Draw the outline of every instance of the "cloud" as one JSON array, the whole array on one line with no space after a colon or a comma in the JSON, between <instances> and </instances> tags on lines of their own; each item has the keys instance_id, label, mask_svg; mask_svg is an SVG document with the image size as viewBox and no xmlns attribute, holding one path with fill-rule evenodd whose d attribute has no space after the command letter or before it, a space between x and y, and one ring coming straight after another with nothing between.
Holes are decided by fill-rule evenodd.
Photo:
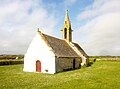
<instances>
[{"instance_id":1,"label":"cloud","mask_svg":"<svg viewBox=\"0 0 120 89\"><path fill-rule=\"evenodd\" d=\"M85 11L84 11L78 15L77 19L82 22L82 20L86 20L87 18L87 22L80 27L80 29L75 32L74 31L76 41L80 41L83 47L89 55L120 55L120 40L119 42L120 34L119 36L120 30L120 24L119 26L120 20L120 4L119 6L120 1L118 0L95 0L95 2L90 6L85 8ZM82 38L80 38L80 36L78 35L85 36ZM79 37L80 39L78 39ZM81 34L78 34L79 33Z\"/></svg>"},{"instance_id":2,"label":"cloud","mask_svg":"<svg viewBox=\"0 0 120 89\"><path fill-rule=\"evenodd\" d=\"M98 16L104 14L118 12L120 9L120 4L119 6L120 1L118 0L95 0L94 3L89 6L85 8L83 12L79 14L77 18L80 20L88 19L91 18L95 18L93 17Z\"/></svg>"},{"instance_id":3,"label":"cloud","mask_svg":"<svg viewBox=\"0 0 120 89\"><path fill-rule=\"evenodd\" d=\"M1 0L0 3L0 54L3 53L9 53L24 54L26 51L32 39L35 34L38 27L42 30L42 32L52 35L55 35L59 33L53 30L55 29L59 29L56 27L61 27L62 23L64 19L63 14L63 10L61 10L69 7L70 9L72 6L76 6L77 0L66 0L63 2L58 3L56 4L52 2L50 3L43 2L43 0ZM119 39L120 27L119 22L120 24L120 0L94 0L94 3L93 3L84 9L81 7L82 9L77 17L78 22L79 21L80 25L79 29L73 31L73 36L75 40L75 41L80 42L80 44L86 52L90 55L120 55L120 43ZM72 7L77 10L78 7ZM63 17L63 18L62 22L60 19ZM60 21L60 24L56 23ZM75 25L78 26L79 24Z\"/></svg>"},{"instance_id":4,"label":"cloud","mask_svg":"<svg viewBox=\"0 0 120 89\"><path fill-rule=\"evenodd\" d=\"M13 53L18 54L20 54L25 53L29 44L33 38L33 37L35 34L35 28L36 30L39 26L42 31L42 32L50 34L54 34L53 28L55 27L57 21L56 21L54 12L53 12L49 14L49 11L45 8L44 7L44 2L43 4L42 0L8 0L3 0L1 1L0 2L0 36L0 54L6 53L9 54Z\"/></svg>"}]
</instances>

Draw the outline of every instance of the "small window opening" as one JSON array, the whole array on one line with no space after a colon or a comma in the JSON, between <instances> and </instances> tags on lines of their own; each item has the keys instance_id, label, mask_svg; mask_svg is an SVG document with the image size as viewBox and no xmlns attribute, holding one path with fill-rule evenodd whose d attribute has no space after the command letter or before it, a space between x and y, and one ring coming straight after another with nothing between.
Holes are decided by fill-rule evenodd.
<instances>
[{"instance_id":1,"label":"small window opening","mask_svg":"<svg viewBox=\"0 0 120 89\"><path fill-rule=\"evenodd\" d=\"M66 40L67 38L67 29L66 28L64 29L65 33L64 36Z\"/></svg>"}]
</instances>

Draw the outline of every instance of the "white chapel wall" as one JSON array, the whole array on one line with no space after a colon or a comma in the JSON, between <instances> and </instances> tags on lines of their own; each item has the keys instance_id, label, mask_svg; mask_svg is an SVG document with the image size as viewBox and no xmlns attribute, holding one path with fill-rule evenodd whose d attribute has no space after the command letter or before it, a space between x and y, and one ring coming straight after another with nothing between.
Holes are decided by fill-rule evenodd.
<instances>
[{"instance_id":1,"label":"white chapel wall","mask_svg":"<svg viewBox=\"0 0 120 89\"><path fill-rule=\"evenodd\" d=\"M38 33L37 33L29 47L25 55L24 62L24 71L32 72L36 72L36 61L39 60L41 61L41 72L44 72L45 73L47 69L48 71L48 73L54 73L55 71L55 57L54 53L53 53L51 48L47 46L47 44L45 42Z\"/></svg>"}]
</instances>

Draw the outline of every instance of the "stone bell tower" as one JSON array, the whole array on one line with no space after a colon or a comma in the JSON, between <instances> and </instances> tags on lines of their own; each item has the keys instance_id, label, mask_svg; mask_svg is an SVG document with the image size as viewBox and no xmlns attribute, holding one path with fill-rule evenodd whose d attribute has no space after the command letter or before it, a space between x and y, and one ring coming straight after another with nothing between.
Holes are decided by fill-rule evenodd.
<instances>
[{"instance_id":1,"label":"stone bell tower","mask_svg":"<svg viewBox=\"0 0 120 89\"><path fill-rule=\"evenodd\" d=\"M71 25L68 14L68 10L67 9L66 13L63 26L61 32L62 30L62 39L66 40L68 42L72 42L72 32Z\"/></svg>"}]
</instances>

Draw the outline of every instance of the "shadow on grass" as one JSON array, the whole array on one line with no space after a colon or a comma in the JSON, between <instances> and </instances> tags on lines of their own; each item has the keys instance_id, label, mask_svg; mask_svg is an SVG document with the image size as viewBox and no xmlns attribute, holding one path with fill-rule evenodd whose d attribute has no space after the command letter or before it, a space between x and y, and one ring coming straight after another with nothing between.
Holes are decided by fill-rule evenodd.
<instances>
[{"instance_id":1,"label":"shadow on grass","mask_svg":"<svg viewBox=\"0 0 120 89\"><path fill-rule=\"evenodd\" d=\"M88 65L86 66L88 67L92 66L96 61L96 59L95 59L91 61L90 61Z\"/></svg>"},{"instance_id":2,"label":"shadow on grass","mask_svg":"<svg viewBox=\"0 0 120 89\"><path fill-rule=\"evenodd\" d=\"M71 68L67 69L63 69L63 71L58 71L60 72L54 73L56 74L68 72L72 71L70 72L81 69L81 65L79 68L74 68L76 69Z\"/></svg>"}]
</instances>

